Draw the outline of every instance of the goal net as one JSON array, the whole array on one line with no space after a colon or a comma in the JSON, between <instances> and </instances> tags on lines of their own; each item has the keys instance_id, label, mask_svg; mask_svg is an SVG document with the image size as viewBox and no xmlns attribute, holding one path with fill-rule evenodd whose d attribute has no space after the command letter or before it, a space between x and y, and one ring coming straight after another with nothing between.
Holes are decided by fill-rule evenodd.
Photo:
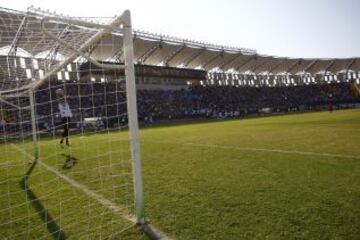
<instances>
[{"instance_id":1,"label":"goal net","mask_svg":"<svg viewBox=\"0 0 360 240\"><path fill-rule=\"evenodd\" d=\"M87 19L71 18L49 14L33 9L25 13L0 9L1 18L0 79L0 224L1 239L66 239L121 239L124 234L131 239L142 236L139 232L131 230L135 223L144 223L141 170L139 151L132 38L130 15L128 11L113 19Z\"/></svg>"}]
</instances>

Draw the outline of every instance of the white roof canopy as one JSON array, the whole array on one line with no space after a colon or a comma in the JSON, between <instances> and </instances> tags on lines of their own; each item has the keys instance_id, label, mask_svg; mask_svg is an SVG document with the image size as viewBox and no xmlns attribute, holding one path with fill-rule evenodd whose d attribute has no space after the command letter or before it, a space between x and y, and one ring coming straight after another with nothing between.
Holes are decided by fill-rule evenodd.
<instances>
[{"instance_id":1,"label":"white roof canopy","mask_svg":"<svg viewBox=\"0 0 360 240\"><path fill-rule=\"evenodd\" d=\"M262 55L251 49L230 47L211 44L154 34L135 30L134 33L134 54L136 63L157 66L182 67L194 69L203 69L209 71L216 69L216 71L224 72L229 71L241 73L268 74L279 74L283 73L296 74L310 74L337 73L341 71L360 71L360 58L336 59L309 59L278 57ZM23 12L0 8L0 49L5 49L14 44L14 37L17 33L21 33L16 42L16 47L22 51L38 57L43 53L51 50L54 44L53 40L49 39L43 38L41 42L37 41L38 37L33 34L37 32L41 32L41 19L46 16L46 13L40 10L29 8L29 12ZM122 34L120 28L119 31L114 33L107 40L110 44L102 45L101 49L92 49L91 56L97 60L112 61L122 61L123 53L119 50L122 43ZM64 34L65 24L61 28L61 23L56 23L51 31L56 31L56 28L60 28L58 34L63 34L67 42L78 41L80 37L82 41L93 34L92 29L78 26L69 26ZM66 57L66 52L62 52L60 47L58 52ZM31 22L26 20L31 18Z\"/></svg>"}]
</instances>

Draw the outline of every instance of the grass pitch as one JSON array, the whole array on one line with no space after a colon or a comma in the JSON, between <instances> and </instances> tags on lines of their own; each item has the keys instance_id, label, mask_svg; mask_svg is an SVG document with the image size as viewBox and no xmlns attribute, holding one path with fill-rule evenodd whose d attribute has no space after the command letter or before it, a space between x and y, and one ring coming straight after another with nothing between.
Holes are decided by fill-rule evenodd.
<instances>
[{"instance_id":1,"label":"grass pitch","mask_svg":"<svg viewBox=\"0 0 360 240\"><path fill-rule=\"evenodd\" d=\"M177 239L360 239L360 110L347 110L330 113L326 112L225 121L148 128L141 131L141 141L146 209L146 215L152 224ZM14 145L4 144L0 146L0 225L1 239L52 239L61 236L74 239L147 239L144 235L120 214L103 205L85 193L83 189L75 187L41 166L36 166L28 181L31 192L26 193L20 181L31 166L27 162L31 153L31 142L25 141ZM40 141L41 159L51 168L115 204L124 207L123 212L133 212L132 203L131 165L126 132L112 133L72 137L73 147L65 150L59 149L56 139L44 138ZM77 163L69 168L64 167L64 162L75 157Z\"/></svg>"}]
</instances>

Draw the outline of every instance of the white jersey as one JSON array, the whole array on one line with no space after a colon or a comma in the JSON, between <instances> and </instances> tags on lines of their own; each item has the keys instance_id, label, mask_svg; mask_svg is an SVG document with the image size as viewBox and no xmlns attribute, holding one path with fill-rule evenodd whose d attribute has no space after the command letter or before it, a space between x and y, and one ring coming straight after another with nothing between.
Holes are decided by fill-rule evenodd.
<instances>
[{"instance_id":1,"label":"white jersey","mask_svg":"<svg viewBox=\"0 0 360 240\"><path fill-rule=\"evenodd\" d=\"M68 104L69 103L59 103L59 105L58 105L61 118L70 118L72 117L72 113Z\"/></svg>"}]
</instances>

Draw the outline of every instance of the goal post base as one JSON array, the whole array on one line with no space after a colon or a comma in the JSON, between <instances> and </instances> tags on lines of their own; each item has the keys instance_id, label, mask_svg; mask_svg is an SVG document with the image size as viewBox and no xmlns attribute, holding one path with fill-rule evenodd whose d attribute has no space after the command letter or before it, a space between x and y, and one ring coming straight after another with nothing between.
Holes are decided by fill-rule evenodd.
<instances>
[{"instance_id":1,"label":"goal post base","mask_svg":"<svg viewBox=\"0 0 360 240\"><path fill-rule=\"evenodd\" d=\"M137 226L146 234L149 239L154 240L169 240L172 238L170 238L163 233L161 232L149 223L138 223Z\"/></svg>"}]
</instances>

